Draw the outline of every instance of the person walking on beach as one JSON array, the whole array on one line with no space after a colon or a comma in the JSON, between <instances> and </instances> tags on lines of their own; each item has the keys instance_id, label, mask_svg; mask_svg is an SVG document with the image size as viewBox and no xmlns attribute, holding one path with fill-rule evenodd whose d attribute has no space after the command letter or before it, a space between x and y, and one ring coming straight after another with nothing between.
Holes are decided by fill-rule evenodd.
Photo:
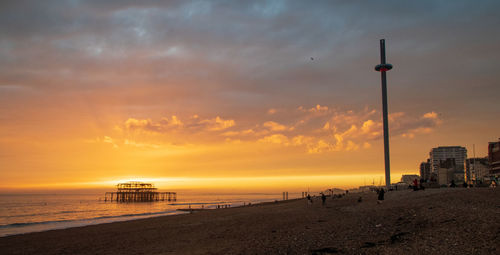
<instances>
[{"instance_id":1,"label":"person walking on beach","mask_svg":"<svg viewBox=\"0 0 500 255\"><path fill-rule=\"evenodd\" d=\"M418 180L415 178L413 182L414 185L413 186L414 191L417 191L418 189Z\"/></svg>"},{"instance_id":2,"label":"person walking on beach","mask_svg":"<svg viewBox=\"0 0 500 255\"><path fill-rule=\"evenodd\" d=\"M455 188L456 186L455 182L456 181L452 180L450 186L450 187Z\"/></svg>"},{"instance_id":3,"label":"person walking on beach","mask_svg":"<svg viewBox=\"0 0 500 255\"><path fill-rule=\"evenodd\" d=\"M321 193L322 205L323 206L325 206L326 197L324 193Z\"/></svg>"},{"instance_id":4,"label":"person walking on beach","mask_svg":"<svg viewBox=\"0 0 500 255\"><path fill-rule=\"evenodd\" d=\"M382 187L378 192L378 199L377 203L380 203L378 204L382 203L383 199L384 200L385 191Z\"/></svg>"},{"instance_id":5,"label":"person walking on beach","mask_svg":"<svg viewBox=\"0 0 500 255\"><path fill-rule=\"evenodd\" d=\"M307 196L308 202L308 204L312 204L312 202L313 202L311 197L309 193Z\"/></svg>"},{"instance_id":6,"label":"person walking on beach","mask_svg":"<svg viewBox=\"0 0 500 255\"><path fill-rule=\"evenodd\" d=\"M421 190L425 190L425 186L424 188L423 183L425 183L425 179L421 178L419 184L419 189Z\"/></svg>"}]
</instances>

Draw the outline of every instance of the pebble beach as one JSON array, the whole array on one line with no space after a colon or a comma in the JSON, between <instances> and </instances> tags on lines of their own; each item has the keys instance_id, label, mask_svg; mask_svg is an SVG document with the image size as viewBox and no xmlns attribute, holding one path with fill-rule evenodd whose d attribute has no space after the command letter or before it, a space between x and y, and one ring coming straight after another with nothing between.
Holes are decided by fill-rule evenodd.
<instances>
[{"instance_id":1,"label":"pebble beach","mask_svg":"<svg viewBox=\"0 0 500 255\"><path fill-rule=\"evenodd\" d=\"M386 193L385 200L379 204L375 193L351 193L341 198L328 197L324 206L318 196L311 205L305 199L271 202L242 207L195 211L193 213L95 225L10 236L0 238L0 254L496 254L500 253L500 188L445 188L420 191L395 191ZM362 202L357 201L362 196Z\"/></svg>"}]
</instances>

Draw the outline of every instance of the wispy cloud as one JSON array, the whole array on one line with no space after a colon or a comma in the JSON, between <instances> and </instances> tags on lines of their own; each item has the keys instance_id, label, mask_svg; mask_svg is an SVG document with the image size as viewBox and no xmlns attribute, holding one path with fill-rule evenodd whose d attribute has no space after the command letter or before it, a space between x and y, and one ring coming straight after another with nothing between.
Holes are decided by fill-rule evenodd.
<instances>
[{"instance_id":1,"label":"wispy cloud","mask_svg":"<svg viewBox=\"0 0 500 255\"><path fill-rule=\"evenodd\" d=\"M116 128L122 132L121 136L125 137L124 144L140 147L156 148L160 145L150 146L127 137L142 137L136 133L142 133L156 137L155 139L168 143L189 143L194 144L215 143L256 142L260 144L271 144L289 147L298 147L309 153L320 153L340 151L354 151L371 148L371 142L382 138L382 123L380 113L375 110L365 109L361 111L341 110L319 105L308 108L301 106L295 109L283 110L272 115L273 118L280 119L280 122L269 120L261 122L253 122L246 120L241 120L242 125L236 125L236 119L224 119L219 116L211 118L202 118L198 115L185 118L174 116L161 118L160 120L140 119L129 118ZM436 112L423 113L418 116L401 112L390 114L390 133L392 137L413 138L418 135L431 132L443 122ZM261 118L269 118L267 115Z\"/></svg>"},{"instance_id":2,"label":"wispy cloud","mask_svg":"<svg viewBox=\"0 0 500 255\"><path fill-rule=\"evenodd\" d=\"M157 121L153 121L150 119L139 119L131 118L127 119L123 125L124 129L129 132L139 131L140 132L153 132L157 133L176 132L191 132L214 131L222 131L232 127L235 125L235 121L231 119L224 119L218 116L211 119L200 119L198 115L195 115L188 119L181 121L177 116L173 115L170 117L164 117Z\"/></svg>"}]
</instances>

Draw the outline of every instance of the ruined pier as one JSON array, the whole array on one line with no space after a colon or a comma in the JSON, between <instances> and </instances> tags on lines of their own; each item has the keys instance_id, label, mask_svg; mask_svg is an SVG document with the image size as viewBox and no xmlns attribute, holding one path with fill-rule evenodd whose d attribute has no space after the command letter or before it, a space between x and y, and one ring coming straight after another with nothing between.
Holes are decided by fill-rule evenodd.
<instances>
[{"instance_id":1,"label":"ruined pier","mask_svg":"<svg viewBox=\"0 0 500 255\"><path fill-rule=\"evenodd\" d=\"M137 182L129 182L125 183L121 183L117 184L117 192L106 192L105 194L104 201L129 202L143 202L166 201L176 201L177 197L175 192L158 192L154 185L149 183Z\"/></svg>"}]
</instances>

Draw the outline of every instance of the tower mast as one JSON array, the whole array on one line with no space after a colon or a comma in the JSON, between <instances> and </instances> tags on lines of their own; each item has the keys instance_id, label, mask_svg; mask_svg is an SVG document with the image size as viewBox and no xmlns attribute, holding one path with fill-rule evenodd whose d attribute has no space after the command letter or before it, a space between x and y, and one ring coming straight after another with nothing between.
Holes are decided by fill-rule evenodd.
<instances>
[{"instance_id":1,"label":"tower mast","mask_svg":"<svg viewBox=\"0 0 500 255\"><path fill-rule=\"evenodd\" d=\"M385 39L380 39L380 46L381 64L375 66L375 70L381 72L382 94L383 116L384 142L385 176L386 187L390 188L390 166L389 145L389 139L388 120L388 116L387 93L387 87L386 72L392 69L393 65L386 63L385 46Z\"/></svg>"}]
</instances>

